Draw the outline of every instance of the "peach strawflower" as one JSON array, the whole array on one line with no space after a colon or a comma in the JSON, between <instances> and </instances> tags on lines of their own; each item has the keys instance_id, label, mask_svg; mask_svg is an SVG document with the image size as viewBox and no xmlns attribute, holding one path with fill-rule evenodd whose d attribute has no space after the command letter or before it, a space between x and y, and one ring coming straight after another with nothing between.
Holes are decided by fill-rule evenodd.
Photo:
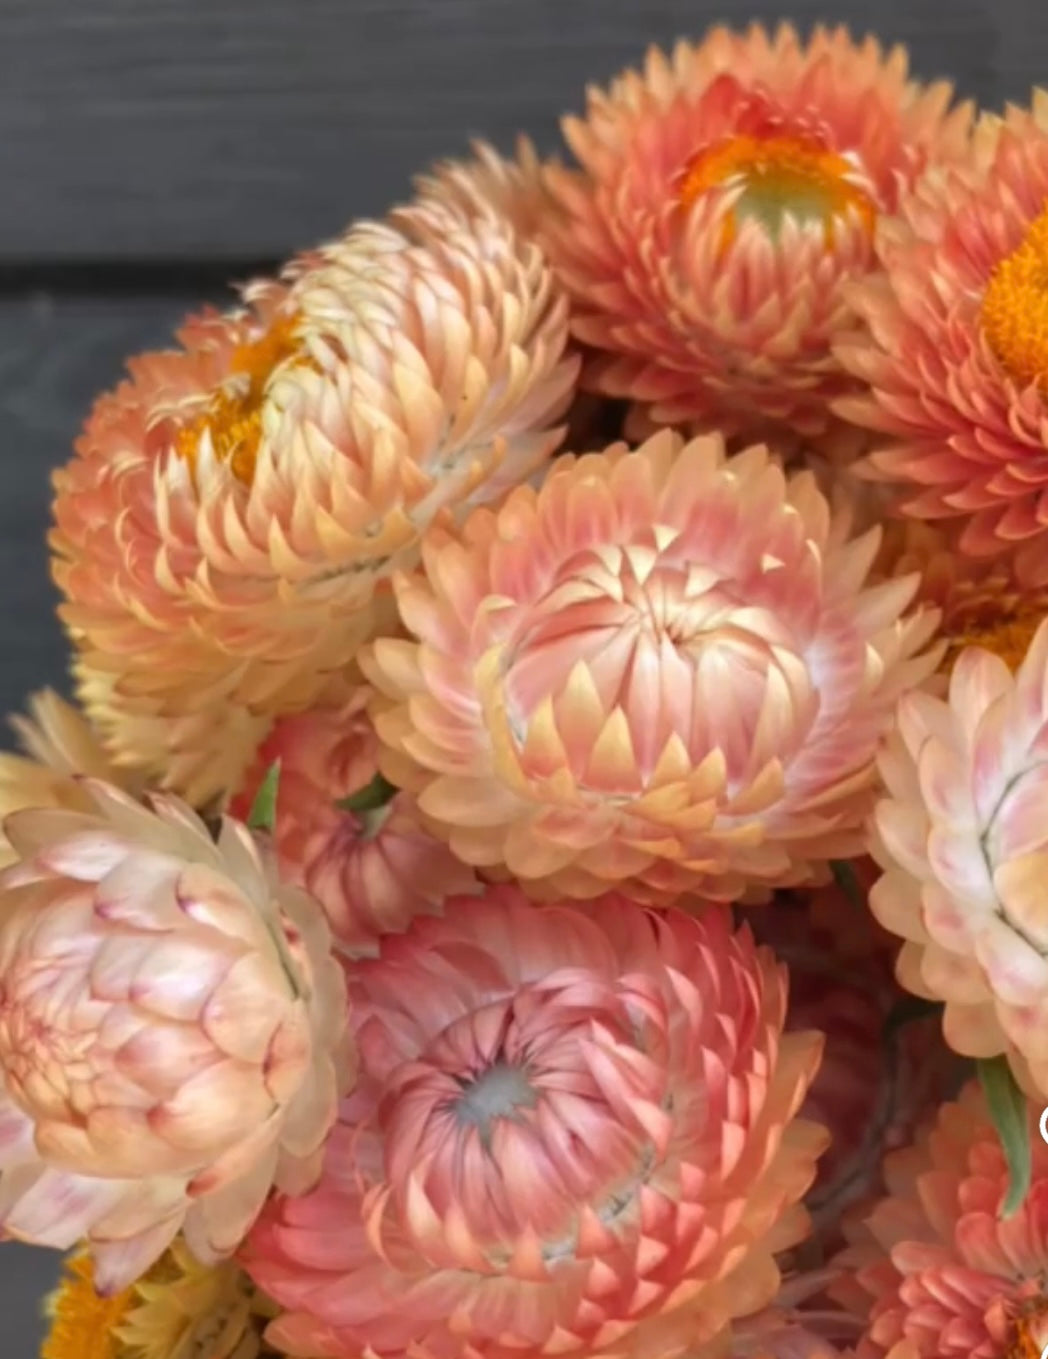
<instances>
[{"instance_id":1,"label":"peach strawflower","mask_svg":"<svg viewBox=\"0 0 1048 1359\"><path fill-rule=\"evenodd\" d=\"M166 1253L137 1281L110 1298L97 1294L90 1255L83 1251L69 1258L60 1286L45 1305L51 1326L40 1359L261 1359L275 1352L262 1345L262 1330L276 1309L263 1298L236 1265L227 1261L210 1268L200 1265L178 1238Z\"/></svg>"},{"instance_id":2,"label":"peach strawflower","mask_svg":"<svg viewBox=\"0 0 1048 1359\"><path fill-rule=\"evenodd\" d=\"M848 866L853 885L849 892L836 885L808 893L779 893L771 910L762 905L745 913L759 942L768 945L788 968L790 981L786 1031L816 1029L827 1035L823 1060L801 1112L827 1128L832 1139L820 1161L818 1175L804 1202L814 1225L814 1237L800 1248L807 1262L818 1265L829 1259L842 1243L841 1224L882 1189L881 1164L885 1152L909 1142L920 1122L960 1085L962 1064L943 1042L939 1015L912 1016L913 1002L893 978L898 941L870 916L865 903L868 888L878 877L876 866L866 859Z\"/></svg>"},{"instance_id":3,"label":"peach strawflower","mask_svg":"<svg viewBox=\"0 0 1048 1359\"><path fill-rule=\"evenodd\" d=\"M882 241L885 272L857 289L854 299L869 328L837 349L842 362L864 385L863 392L837 405L843 414L877 432L879 445L870 458L871 472L901 489L901 511L916 518L957 520L961 550L979 559L997 556L1012 560L1023 584L1048 585L1048 434L1048 305L1042 285L1048 254L1048 93L1039 93L1032 110L984 120L967 164L930 179Z\"/></svg>"},{"instance_id":4,"label":"peach strawflower","mask_svg":"<svg viewBox=\"0 0 1048 1359\"><path fill-rule=\"evenodd\" d=\"M494 873L506 869L536 896L592 897L617 884L654 903L691 890L731 901L744 890L804 882L824 871L825 860L859 854L872 793L875 746L898 696L935 668L936 653L920 653L935 627L934 613L904 613L916 580L864 587L878 532L851 541L806 472L787 479L761 447L729 459L712 435L688 443L666 430L634 452L617 445L599 455L558 459L540 489L519 487L498 510L476 510L461 529L433 529L423 547L423 573L398 576L395 589L410 640L380 639L360 660L382 697L374 708L383 772L394 785L416 791L420 810L464 861Z\"/></svg>"},{"instance_id":5,"label":"peach strawflower","mask_svg":"<svg viewBox=\"0 0 1048 1359\"><path fill-rule=\"evenodd\" d=\"M857 1359L1038 1359L1048 1341L1048 1150L1037 1131L1040 1103L1030 1106L1031 1186L1018 1212L1003 1218L1001 1210L1008 1188L1008 1167L978 1084L972 1082L955 1102L942 1106L935 1124L910 1148L892 1154L885 1169L890 1192L868 1219L861 1243L849 1255L855 1271L845 1296L868 1327L857 1348Z\"/></svg>"},{"instance_id":6,"label":"peach strawflower","mask_svg":"<svg viewBox=\"0 0 1048 1359\"><path fill-rule=\"evenodd\" d=\"M578 360L567 355L567 306L540 251L488 203L449 196L419 199L381 223L367 222L288 266L280 280L251 284L238 311L192 317L179 334L179 349L140 356L129 365L130 378L96 404L71 462L55 476L54 575L66 599L61 611L89 677L113 676L110 693L96 679L82 691L116 758L202 799L227 791L230 770L201 733L248 716L265 718L343 699L355 682L350 663L361 641L378 627L374 613L391 570L415 562L419 535L435 519L501 493L541 465L561 439L556 423L571 397Z\"/></svg>"},{"instance_id":7,"label":"peach strawflower","mask_svg":"<svg viewBox=\"0 0 1048 1359\"><path fill-rule=\"evenodd\" d=\"M7 1237L64 1250L86 1236L101 1292L114 1293L142 1274L182 1230L196 1258L207 1264L235 1250L273 1183L294 1192L307 1188L319 1173L322 1144L352 1072L346 1035L345 988L320 908L304 892L277 884L246 829L227 819L216 842L185 804L159 797L148 810L110 786L92 781L93 813L46 809L18 812L6 820L7 835L21 861L0 875L0 1226Z\"/></svg>"},{"instance_id":8,"label":"peach strawflower","mask_svg":"<svg viewBox=\"0 0 1048 1359\"><path fill-rule=\"evenodd\" d=\"M245 1265L256 1282L287 1311L266 1332L271 1344L296 1356L524 1359L533 1356L675 1359L717 1333L736 1314L757 1310L775 1296L779 1278L772 1254L802 1237L807 1218L796 1205L811 1181L824 1133L794 1116L819 1062L820 1034L781 1035L786 999L786 971L716 904L699 918L649 912L614 894L586 908L531 905L517 888L496 887L484 898L453 898L442 917L417 917L406 934L383 939L380 958L349 965L351 1021L361 1055L361 1077L329 1142L324 1177L310 1196L272 1199L244 1248Z\"/></svg>"},{"instance_id":9,"label":"peach strawflower","mask_svg":"<svg viewBox=\"0 0 1048 1359\"><path fill-rule=\"evenodd\" d=\"M62 807L72 810L88 810L92 804L80 781L81 776L114 781L117 776L99 740L80 712L51 690L41 690L30 697L28 716L15 716L10 721L24 754L0 752L0 868L10 864L17 858L3 831L3 821L10 813L29 808Z\"/></svg>"},{"instance_id":10,"label":"peach strawflower","mask_svg":"<svg viewBox=\"0 0 1048 1359\"><path fill-rule=\"evenodd\" d=\"M915 691L900 700L897 724L879 760L887 795L876 807L874 853L885 871L870 893L870 908L887 928L906 941L899 958L898 977L916 995L945 1001L944 1032L953 1049L967 1056L989 1057L1006 1051L1021 1085L1048 1095L1048 940L1043 917L1044 880L1048 865L1048 799L1044 753L1048 721L1048 623L1044 623L1014 676L1001 658L981 648L966 648L953 666L946 699Z\"/></svg>"},{"instance_id":11,"label":"peach strawflower","mask_svg":"<svg viewBox=\"0 0 1048 1359\"><path fill-rule=\"evenodd\" d=\"M846 284L877 266L873 240L878 222L896 211L926 167L963 154L971 118L968 105L950 111L951 89L946 83L924 86L908 80L906 53L899 47L885 53L872 37L858 45L845 30L816 27L806 44L788 24L770 33L755 24L743 33L715 27L698 46L680 42L669 56L652 49L641 71L626 71L606 90L590 89L586 119L568 118L563 130L582 167L578 173L552 167L547 178L562 213L549 215L543 242L573 300L573 334L596 352L583 381L607 394L645 403L659 423L697 422L749 440L786 427L792 435L822 436L831 424L828 400L854 386L831 351L832 341L856 325Z\"/></svg>"},{"instance_id":12,"label":"peach strawflower","mask_svg":"<svg viewBox=\"0 0 1048 1359\"><path fill-rule=\"evenodd\" d=\"M382 786L377 763L378 743L366 710L371 693L365 686L339 709L320 710L279 720L261 747L240 793L230 806L234 816L246 817L259 786L274 762L281 763L274 837L282 876L307 888L322 905L337 941L350 952L372 952L381 933L403 930L417 914L435 912L447 896L478 890L474 874L420 824L412 795ZM351 796L361 804L356 811L336 805Z\"/></svg>"}]
</instances>

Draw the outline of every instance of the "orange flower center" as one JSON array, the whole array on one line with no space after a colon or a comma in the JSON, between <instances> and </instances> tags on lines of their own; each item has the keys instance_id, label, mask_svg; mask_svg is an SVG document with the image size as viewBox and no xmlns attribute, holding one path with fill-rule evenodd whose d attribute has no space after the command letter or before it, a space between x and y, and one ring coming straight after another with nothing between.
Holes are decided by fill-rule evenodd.
<instances>
[{"instance_id":1,"label":"orange flower center","mask_svg":"<svg viewBox=\"0 0 1048 1359\"><path fill-rule=\"evenodd\" d=\"M1035 1298L1026 1303L1015 1321L1011 1339L1002 1359L1040 1359L1046 1347L1048 1340L1048 1306L1043 1298Z\"/></svg>"},{"instance_id":2,"label":"orange flower center","mask_svg":"<svg viewBox=\"0 0 1048 1359\"><path fill-rule=\"evenodd\" d=\"M982 327L990 348L1011 377L1021 384L1048 383L1048 211L1047 207L1032 223L1019 247L997 264L986 288L981 307Z\"/></svg>"},{"instance_id":3,"label":"orange flower center","mask_svg":"<svg viewBox=\"0 0 1048 1359\"><path fill-rule=\"evenodd\" d=\"M119 1343L115 1333L135 1300L135 1290L129 1288L110 1298L99 1297L95 1291L93 1271L89 1257L85 1254L76 1256L67 1263L67 1275L50 1301L51 1329L41 1351L41 1359L116 1359Z\"/></svg>"},{"instance_id":4,"label":"orange flower center","mask_svg":"<svg viewBox=\"0 0 1048 1359\"><path fill-rule=\"evenodd\" d=\"M826 245L832 245L837 221L850 213L857 214L868 233L872 233L876 215L875 201L856 181L856 166L842 155L821 145L813 138L798 135L760 136L741 134L700 151L687 165L680 185L679 202L688 209L702 196L714 189L737 188L741 191L726 222L726 244L734 237L741 219L757 219L772 237L776 238L787 216L800 221L822 223Z\"/></svg>"},{"instance_id":5,"label":"orange flower center","mask_svg":"<svg viewBox=\"0 0 1048 1359\"><path fill-rule=\"evenodd\" d=\"M971 624L949 635L944 669L951 669L962 649L973 646L980 647L998 656L1014 671L1024 659L1035 632L1045 617L1043 610L1035 605L1025 605L1018 608L1011 615L985 625Z\"/></svg>"},{"instance_id":6,"label":"orange flower center","mask_svg":"<svg viewBox=\"0 0 1048 1359\"><path fill-rule=\"evenodd\" d=\"M205 410L179 430L174 441L175 450L188 464L191 472L195 474L200 441L208 432L215 457L222 462L228 462L235 476L246 485L252 484L261 437L261 413L266 387L273 372L278 366L299 352L300 347L295 332L297 316L280 316L259 339L239 345L233 352L229 364L230 380L214 396Z\"/></svg>"}]
</instances>

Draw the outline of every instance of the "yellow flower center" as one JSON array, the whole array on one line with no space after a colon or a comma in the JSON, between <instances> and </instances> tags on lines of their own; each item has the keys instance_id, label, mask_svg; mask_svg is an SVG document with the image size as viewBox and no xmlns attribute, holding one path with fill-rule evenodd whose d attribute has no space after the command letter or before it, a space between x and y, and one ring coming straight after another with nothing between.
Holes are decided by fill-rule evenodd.
<instances>
[{"instance_id":1,"label":"yellow flower center","mask_svg":"<svg viewBox=\"0 0 1048 1359\"><path fill-rule=\"evenodd\" d=\"M986 288L981 307L981 320L984 334L992 351L1011 377L1021 384L1048 383L1048 211L1047 207L1032 223L1019 247L997 264Z\"/></svg>"},{"instance_id":2,"label":"yellow flower center","mask_svg":"<svg viewBox=\"0 0 1048 1359\"><path fill-rule=\"evenodd\" d=\"M93 1271L87 1254L74 1257L67 1265L67 1275L48 1305L52 1321L51 1328L41 1351L41 1359L118 1359L120 1346L115 1333L136 1301L134 1289L129 1288L110 1298L100 1298L94 1290Z\"/></svg>"},{"instance_id":3,"label":"yellow flower center","mask_svg":"<svg viewBox=\"0 0 1048 1359\"><path fill-rule=\"evenodd\" d=\"M833 245L836 222L849 213L855 213L870 234L876 218L876 203L857 182L855 164L811 138L797 135L761 136L741 134L703 150L689 162L681 181L678 200L686 210L708 191L739 186L742 190L725 223L725 246L735 237L739 222L750 217L759 221L773 238L777 236L787 215L799 221L816 221L822 224L826 245Z\"/></svg>"},{"instance_id":4,"label":"yellow flower center","mask_svg":"<svg viewBox=\"0 0 1048 1359\"><path fill-rule=\"evenodd\" d=\"M1037 606L1020 606L1010 615L991 623L970 625L948 635L948 648L943 667L949 671L962 650L967 647L980 647L998 656L1014 671L1024 658L1034 634L1046 615Z\"/></svg>"},{"instance_id":5,"label":"yellow flower center","mask_svg":"<svg viewBox=\"0 0 1048 1359\"><path fill-rule=\"evenodd\" d=\"M206 410L179 430L174 441L175 450L195 473L200 441L207 430L216 458L222 462L228 462L235 476L246 485L252 484L261 437L261 414L266 387L274 369L300 351L296 331L297 316L282 316L257 340L242 344L234 350L229 363L231 382L213 397Z\"/></svg>"}]
</instances>

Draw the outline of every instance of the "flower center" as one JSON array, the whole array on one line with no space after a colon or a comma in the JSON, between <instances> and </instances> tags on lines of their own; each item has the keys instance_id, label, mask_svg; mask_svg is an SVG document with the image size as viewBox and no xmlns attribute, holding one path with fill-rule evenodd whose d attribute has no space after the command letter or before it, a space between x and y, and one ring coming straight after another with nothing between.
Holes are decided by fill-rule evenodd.
<instances>
[{"instance_id":1,"label":"flower center","mask_svg":"<svg viewBox=\"0 0 1048 1359\"><path fill-rule=\"evenodd\" d=\"M1014 672L1023 660L1035 633L1045 616L1042 608L1030 605L1020 605L1013 613L998 620L981 625L975 622L948 636L948 648L944 662L944 669L950 670L964 648L973 646L982 648L1001 658Z\"/></svg>"},{"instance_id":2,"label":"flower center","mask_svg":"<svg viewBox=\"0 0 1048 1359\"><path fill-rule=\"evenodd\" d=\"M1048 1341L1048 1303L1044 1298L1038 1297L1026 1303L1015 1320L1009 1344L1002 1359L1040 1359Z\"/></svg>"},{"instance_id":3,"label":"flower center","mask_svg":"<svg viewBox=\"0 0 1048 1359\"><path fill-rule=\"evenodd\" d=\"M95 1292L93 1271L89 1256L82 1254L70 1260L67 1266L68 1274L49 1303L49 1310L52 1320L51 1329L41 1351L41 1359L115 1359L118 1343L116 1333L136 1299L134 1288L129 1288L109 1298L101 1297Z\"/></svg>"},{"instance_id":4,"label":"flower center","mask_svg":"<svg viewBox=\"0 0 1048 1359\"><path fill-rule=\"evenodd\" d=\"M499 1060L473 1080L464 1084L463 1093L455 1103L455 1114L462 1125L476 1128L483 1144L490 1144L491 1124L495 1120L513 1117L519 1109L535 1109L538 1103L537 1094L521 1067Z\"/></svg>"},{"instance_id":5,"label":"flower center","mask_svg":"<svg viewBox=\"0 0 1048 1359\"><path fill-rule=\"evenodd\" d=\"M1048 211L1047 207L1032 223L1019 247L997 264L987 285L981 308L981 320L984 334L993 353L1012 378L1023 385L1048 384Z\"/></svg>"},{"instance_id":6,"label":"flower center","mask_svg":"<svg viewBox=\"0 0 1048 1359\"><path fill-rule=\"evenodd\" d=\"M730 189L739 191L725 223L725 246L732 241L742 220L755 218L772 238L777 238L786 218L821 224L826 245L832 246L837 222L850 215L856 216L868 234L872 234L876 213L875 201L863 186L855 163L820 144L815 138L797 135L760 136L741 134L703 149L689 161L679 185L679 202L686 210L710 191Z\"/></svg>"},{"instance_id":7,"label":"flower center","mask_svg":"<svg viewBox=\"0 0 1048 1359\"><path fill-rule=\"evenodd\" d=\"M285 315L278 318L259 339L236 346L229 361L229 379L214 396L205 410L179 430L174 441L175 450L195 475L201 440L208 435L217 461L228 463L234 475L248 487L253 480L261 435L261 416L266 387L274 370L301 350L296 334L297 316Z\"/></svg>"}]
</instances>

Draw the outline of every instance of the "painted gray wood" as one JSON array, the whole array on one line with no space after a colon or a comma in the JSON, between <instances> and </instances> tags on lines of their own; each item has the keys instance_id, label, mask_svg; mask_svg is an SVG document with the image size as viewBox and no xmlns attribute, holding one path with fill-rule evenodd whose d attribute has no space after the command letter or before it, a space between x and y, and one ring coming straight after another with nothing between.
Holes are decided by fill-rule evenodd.
<instances>
[{"instance_id":1,"label":"painted gray wood","mask_svg":"<svg viewBox=\"0 0 1048 1359\"><path fill-rule=\"evenodd\" d=\"M952 75L964 92L995 105L1048 77L1048 7L1037 0L749 0L293 0L0 0L0 261L103 259L278 257L333 232L351 216L378 212L406 193L411 174L437 156L460 153L472 134L484 134L506 148L519 128L531 131L545 148L555 144L558 113L581 106L583 88L638 60L647 44L700 33L713 21L840 19L911 45L916 69L924 76Z\"/></svg>"}]
</instances>

